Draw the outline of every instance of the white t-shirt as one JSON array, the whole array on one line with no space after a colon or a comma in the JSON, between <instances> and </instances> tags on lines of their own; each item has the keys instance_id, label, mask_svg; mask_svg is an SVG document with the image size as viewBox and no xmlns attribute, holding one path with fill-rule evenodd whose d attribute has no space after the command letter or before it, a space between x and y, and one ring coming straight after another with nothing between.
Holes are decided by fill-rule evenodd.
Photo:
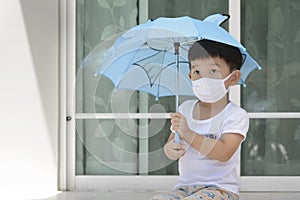
<instances>
[{"instance_id":1,"label":"white t-shirt","mask_svg":"<svg viewBox=\"0 0 300 200\"><path fill-rule=\"evenodd\" d=\"M234 193L239 194L239 183L238 168L240 160L240 146L231 158L227 161L223 162L206 157L202 155L192 147L186 144L187 146L185 155L179 159L179 177L178 179L179 183L174 187L177 188L183 186L198 185L205 186L210 185L214 185L220 188ZM185 116L190 129L199 134L212 138L219 139L226 133L234 133L241 134L245 140L249 125L249 118L246 111L238 106L230 102L221 112L209 119L205 120L195 120L193 117L193 110L198 100L190 100L183 103L179 108L179 112Z\"/></svg>"}]
</instances>

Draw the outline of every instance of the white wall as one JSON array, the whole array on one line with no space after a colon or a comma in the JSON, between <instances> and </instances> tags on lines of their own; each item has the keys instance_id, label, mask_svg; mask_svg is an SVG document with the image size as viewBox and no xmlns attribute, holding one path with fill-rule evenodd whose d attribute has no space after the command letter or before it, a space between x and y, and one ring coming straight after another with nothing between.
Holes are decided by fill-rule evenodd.
<instances>
[{"instance_id":1,"label":"white wall","mask_svg":"<svg viewBox=\"0 0 300 200\"><path fill-rule=\"evenodd\" d=\"M58 64L58 15L59 11L58 4L58 0L0 0L0 111L0 190L29 191L57 191L57 160L58 116L58 73L59 69Z\"/></svg>"}]
</instances>

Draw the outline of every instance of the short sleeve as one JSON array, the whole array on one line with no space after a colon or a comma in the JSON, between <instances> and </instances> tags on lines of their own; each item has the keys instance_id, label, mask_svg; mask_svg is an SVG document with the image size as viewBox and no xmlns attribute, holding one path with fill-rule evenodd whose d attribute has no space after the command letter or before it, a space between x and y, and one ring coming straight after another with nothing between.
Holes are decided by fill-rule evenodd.
<instances>
[{"instance_id":1,"label":"short sleeve","mask_svg":"<svg viewBox=\"0 0 300 200\"><path fill-rule=\"evenodd\" d=\"M185 116L187 118L189 118L190 117L194 107L197 102L197 100L188 100L184 102L179 106L178 112L179 112Z\"/></svg>"},{"instance_id":2,"label":"short sleeve","mask_svg":"<svg viewBox=\"0 0 300 200\"><path fill-rule=\"evenodd\" d=\"M223 127L222 134L227 133L236 133L240 134L244 136L244 141L246 138L246 137L249 127L249 117L246 111L240 107L234 106L231 111L227 113L225 119Z\"/></svg>"}]
</instances>

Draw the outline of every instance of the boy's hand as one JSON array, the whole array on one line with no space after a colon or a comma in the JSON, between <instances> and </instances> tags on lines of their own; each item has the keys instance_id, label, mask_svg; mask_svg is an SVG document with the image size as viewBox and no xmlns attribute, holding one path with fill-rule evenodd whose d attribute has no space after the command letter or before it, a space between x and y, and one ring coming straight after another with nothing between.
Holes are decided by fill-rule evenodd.
<instances>
[{"instance_id":1,"label":"boy's hand","mask_svg":"<svg viewBox=\"0 0 300 200\"><path fill-rule=\"evenodd\" d=\"M165 144L164 149L165 153L169 159L174 160L176 160L185 154L185 145L183 143L177 144L173 139L171 140Z\"/></svg>"},{"instance_id":2,"label":"boy's hand","mask_svg":"<svg viewBox=\"0 0 300 200\"><path fill-rule=\"evenodd\" d=\"M178 113L170 113L171 118L172 130L173 131L177 131L182 139L183 137L184 139L184 135L189 131L189 129L186 119L181 113L177 112Z\"/></svg>"}]
</instances>

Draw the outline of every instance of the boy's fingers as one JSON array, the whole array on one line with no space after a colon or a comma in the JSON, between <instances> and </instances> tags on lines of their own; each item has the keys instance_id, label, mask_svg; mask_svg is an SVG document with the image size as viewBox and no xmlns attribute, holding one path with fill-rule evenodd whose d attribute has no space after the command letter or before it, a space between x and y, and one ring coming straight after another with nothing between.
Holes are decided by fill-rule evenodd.
<instances>
[{"instance_id":1,"label":"boy's fingers","mask_svg":"<svg viewBox=\"0 0 300 200\"><path fill-rule=\"evenodd\" d=\"M179 144L175 143L174 145L174 149L179 150L184 150L185 149L185 145L183 144Z\"/></svg>"},{"instance_id":2,"label":"boy's fingers","mask_svg":"<svg viewBox=\"0 0 300 200\"><path fill-rule=\"evenodd\" d=\"M185 152L182 150L181 150L177 151L178 156L179 155L181 155Z\"/></svg>"},{"instance_id":3,"label":"boy's fingers","mask_svg":"<svg viewBox=\"0 0 300 200\"><path fill-rule=\"evenodd\" d=\"M177 112L175 113L170 113L170 117L173 118L181 117L181 113Z\"/></svg>"},{"instance_id":4,"label":"boy's fingers","mask_svg":"<svg viewBox=\"0 0 300 200\"><path fill-rule=\"evenodd\" d=\"M177 156L181 157L182 156L185 154L185 150L179 150L176 152Z\"/></svg>"},{"instance_id":5,"label":"boy's fingers","mask_svg":"<svg viewBox=\"0 0 300 200\"><path fill-rule=\"evenodd\" d=\"M179 113L175 113L174 116L174 118L180 118L181 116L181 114Z\"/></svg>"}]
</instances>

